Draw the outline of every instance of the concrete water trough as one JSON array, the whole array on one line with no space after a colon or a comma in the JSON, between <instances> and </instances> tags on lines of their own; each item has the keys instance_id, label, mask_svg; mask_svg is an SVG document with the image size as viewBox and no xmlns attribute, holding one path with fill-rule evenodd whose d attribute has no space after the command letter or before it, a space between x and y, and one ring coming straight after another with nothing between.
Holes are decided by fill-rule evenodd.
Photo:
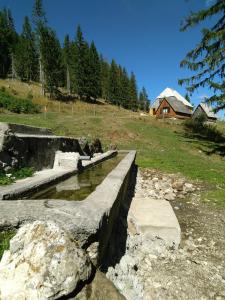
<instances>
[{"instance_id":1,"label":"concrete water trough","mask_svg":"<svg viewBox=\"0 0 225 300\"><path fill-rule=\"evenodd\" d=\"M117 225L123 206L127 206L127 199L131 185L134 190L136 184L131 181L135 165L136 151L131 151L123 152L123 157L113 165L108 174L91 190L90 194L86 194L82 199L63 197L63 190L69 191L74 188L73 176L81 170L84 171L101 163L114 157L118 154L117 151L109 151L99 155L89 160L85 157L80 167L78 163L78 155L85 156L78 142L70 141L69 148L71 151L71 142L79 150L79 155L66 151L68 147L64 144L63 152L60 145L65 142L65 137L62 138L63 142L57 137L57 142L54 146L55 152L60 151L57 159L52 164L52 169L38 171L34 177L24 179L17 182L8 187L1 187L0 196L0 228L11 227L18 227L25 222L42 221L53 221L72 234L81 247L86 249L97 241L98 263L100 265L105 254L112 232ZM161 215L160 211L165 211L160 208L155 215L154 208L150 205L145 206L143 218L138 222L141 228L150 228L153 235L152 230L157 228L156 235L167 235L166 226L172 227L174 243L179 244L180 238L180 231L179 224L175 222L176 217L168 202L166 203L166 214L169 213L175 221L172 225L157 223ZM52 187L58 192L57 201L55 199L56 192L50 198L49 190L39 193L53 184L56 184ZM142 206L138 206L139 210L134 208L136 202L131 206L134 217L138 220L138 213ZM25 145L24 147L29 150L29 146ZM67 201L70 200L83 200L81 201ZM51 143L51 135L48 136ZM176 228L173 231L174 223ZM32 138L36 138L33 133ZM69 166L74 164L73 168ZM156 217L152 218L152 214ZM127 208L129 211L129 204Z\"/></svg>"},{"instance_id":2,"label":"concrete water trough","mask_svg":"<svg viewBox=\"0 0 225 300\"><path fill-rule=\"evenodd\" d=\"M103 249L107 244L110 234L118 216L121 206L126 196L131 174L135 161L136 151L130 151L123 153L123 157L121 161L116 163L114 167L99 185L82 201L68 201L62 197L57 201L43 197L45 199L32 199L32 194L71 177L81 170L84 171L116 156L118 151L110 151L96 156L89 160L83 160L81 166L77 164L79 156L85 155L79 144L79 140L63 137L56 137L48 130L8 124L1 124L1 142L0 157L1 163L5 158L5 163L9 165L16 162L19 166L21 162L19 157L21 152L28 165L36 167L37 171L33 177L27 178L16 182L9 186L1 187L0 196L0 228L11 227L17 227L26 222L51 220L56 222L71 233L82 247L88 247L93 241L97 241L101 245L99 249L100 253L103 253ZM52 162L49 169L41 170L40 161L42 156L45 169L48 159ZM52 157L58 151L57 159ZM78 152L77 156L70 152ZM38 158L38 166L34 158ZM34 151L33 144L35 145L36 152ZM41 146L44 142L45 147ZM43 158L45 153L47 157Z\"/></svg>"}]
</instances>

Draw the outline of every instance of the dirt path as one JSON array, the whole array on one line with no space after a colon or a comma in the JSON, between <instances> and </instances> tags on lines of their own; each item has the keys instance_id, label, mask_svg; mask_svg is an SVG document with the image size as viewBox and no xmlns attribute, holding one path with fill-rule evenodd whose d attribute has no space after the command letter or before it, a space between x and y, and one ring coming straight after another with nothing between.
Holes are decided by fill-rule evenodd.
<instances>
[{"instance_id":1,"label":"dirt path","mask_svg":"<svg viewBox=\"0 0 225 300\"><path fill-rule=\"evenodd\" d=\"M180 224L182 233L182 240L179 250L163 255L152 261L151 281L149 287L149 299L214 299L219 300L225 299L225 209L219 209L214 206L202 203L199 199L199 195L194 193L187 199L177 199L171 202Z\"/></svg>"}]
</instances>

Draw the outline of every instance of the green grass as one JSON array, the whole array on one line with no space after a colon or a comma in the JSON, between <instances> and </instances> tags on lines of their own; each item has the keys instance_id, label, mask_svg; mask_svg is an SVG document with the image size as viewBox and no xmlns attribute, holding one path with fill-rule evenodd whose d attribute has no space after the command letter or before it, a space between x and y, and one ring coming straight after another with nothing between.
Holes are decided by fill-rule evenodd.
<instances>
[{"instance_id":1,"label":"green grass","mask_svg":"<svg viewBox=\"0 0 225 300\"><path fill-rule=\"evenodd\" d=\"M101 138L105 151L111 144L115 144L121 149L137 149L137 162L140 167L158 169L165 172L180 173L189 179L194 181L201 182L204 186L208 187L208 194L202 193L203 200L208 198L219 205L225 205L225 157L213 151L217 147L222 145L211 141L202 140L185 136L185 132L180 122L158 121L149 116L145 117L141 117L139 113L135 113L106 104L104 105L93 105L77 102L74 105L73 114L71 111L71 104L62 104L60 113L57 111L59 103L52 101L52 107L55 107L52 112L37 114L20 114L4 113L0 114L0 121L19 123L36 126L41 126L51 128L55 134L77 137L85 136L90 140L97 137ZM225 134L225 122L218 122L217 126L222 133Z\"/></svg>"},{"instance_id":2,"label":"green grass","mask_svg":"<svg viewBox=\"0 0 225 300\"><path fill-rule=\"evenodd\" d=\"M11 231L6 231L0 232L0 259L1 259L4 252L4 251L9 249L10 243L9 245L10 240L15 234L16 233L15 230L9 230Z\"/></svg>"},{"instance_id":3,"label":"green grass","mask_svg":"<svg viewBox=\"0 0 225 300\"><path fill-rule=\"evenodd\" d=\"M34 173L34 169L33 168L25 167L18 170L16 170L8 174L2 173L0 173L0 185L8 185L16 181L17 180L22 179L27 177L31 177Z\"/></svg>"}]
</instances>

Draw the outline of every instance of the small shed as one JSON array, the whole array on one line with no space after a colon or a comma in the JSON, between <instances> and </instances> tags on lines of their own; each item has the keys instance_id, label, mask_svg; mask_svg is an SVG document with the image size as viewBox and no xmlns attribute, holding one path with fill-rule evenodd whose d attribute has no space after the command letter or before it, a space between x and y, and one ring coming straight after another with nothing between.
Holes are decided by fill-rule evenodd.
<instances>
[{"instance_id":1,"label":"small shed","mask_svg":"<svg viewBox=\"0 0 225 300\"><path fill-rule=\"evenodd\" d=\"M213 111L212 107L211 107L204 103L200 103L196 108L194 112L192 117L195 118L200 115L202 115L202 114L206 116L207 120L207 121L212 122L216 122L217 118L214 112Z\"/></svg>"},{"instance_id":2,"label":"small shed","mask_svg":"<svg viewBox=\"0 0 225 300\"><path fill-rule=\"evenodd\" d=\"M192 114L192 112L191 108L187 107L184 103L178 100L177 99L176 97L172 96L170 97L165 97L161 99L159 99L159 105L155 113L157 119L158 118L174 118L183 119L190 118Z\"/></svg>"}]
</instances>

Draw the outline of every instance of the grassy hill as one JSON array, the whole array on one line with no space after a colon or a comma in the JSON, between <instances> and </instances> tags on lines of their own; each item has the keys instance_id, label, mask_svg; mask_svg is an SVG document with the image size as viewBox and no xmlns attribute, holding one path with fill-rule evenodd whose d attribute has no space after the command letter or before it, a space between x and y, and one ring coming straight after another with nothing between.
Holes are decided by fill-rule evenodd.
<instances>
[{"instance_id":1,"label":"grassy hill","mask_svg":"<svg viewBox=\"0 0 225 300\"><path fill-rule=\"evenodd\" d=\"M15 94L20 97L25 97L29 96L34 102L42 105L42 113L38 114L14 114L3 110L0 114L0 121L26 124L28 125L48 127L52 129L55 134L77 137L85 136L90 140L98 136L103 142L103 146L107 149L110 144L115 144L121 149L136 149L138 154L137 157L137 162L140 167L145 167L157 169L167 172L180 173L192 180L201 182L205 190L202 194L202 199L208 202L215 203L219 205L225 205L225 159L224 152L219 154L219 149L224 149L225 145L208 141L204 139L198 139L186 136L181 122L160 121L150 116L141 116L140 113L135 113L101 102L97 104L90 104L77 101L74 103L64 103L47 99L40 96L40 87L36 85L21 84L16 81L6 81L0 80L0 87L5 86L8 91ZM225 122L219 122L217 126L225 135ZM47 112L44 111L46 106Z\"/></svg>"}]
</instances>

